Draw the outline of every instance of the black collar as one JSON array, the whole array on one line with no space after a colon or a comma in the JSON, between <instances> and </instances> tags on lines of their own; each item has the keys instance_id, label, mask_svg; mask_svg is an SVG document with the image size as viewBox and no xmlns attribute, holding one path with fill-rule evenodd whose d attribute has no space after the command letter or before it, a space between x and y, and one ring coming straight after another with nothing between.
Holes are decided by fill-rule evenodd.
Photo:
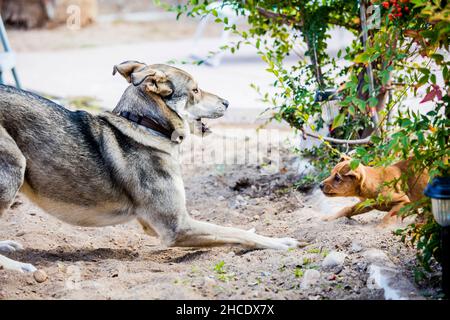
<instances>
[{"instance_id":1,"label":"black collar","mask_svg":"<svg viewBox=\"0 0 450 320\"><path fill-rule=\"evenodd\" d=\"M128 120L136 123L145 127L156 131L160 133L169 139L173 138L172 137L173 130L169 130L165 128L157 122L154 120L150 118L145 116L141 116L128 112L120 112L119 115L124 118Z\"/></svg>"}]
</instances>

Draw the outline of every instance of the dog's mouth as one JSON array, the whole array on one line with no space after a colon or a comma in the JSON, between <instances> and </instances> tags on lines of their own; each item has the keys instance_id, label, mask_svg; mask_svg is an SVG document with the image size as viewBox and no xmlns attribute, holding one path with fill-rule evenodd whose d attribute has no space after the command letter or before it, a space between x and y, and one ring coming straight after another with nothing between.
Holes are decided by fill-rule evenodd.
<instances>
[{"instance_id":1,"label":"dog's mouth","mask_svg":"<svg viewBox=\"0 0 450 320\"><path fill-rule=\"evenodd\" d=\"M337 195L333 192L325 191L322 190L322 191L325 196L332 197Z\"/></svg>"}]
</instances>

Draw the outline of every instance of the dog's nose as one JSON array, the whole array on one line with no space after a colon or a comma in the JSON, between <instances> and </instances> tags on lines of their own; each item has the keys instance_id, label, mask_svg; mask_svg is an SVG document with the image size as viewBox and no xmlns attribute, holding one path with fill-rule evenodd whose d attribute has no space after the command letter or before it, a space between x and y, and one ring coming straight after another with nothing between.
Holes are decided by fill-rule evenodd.
<instances>
[{"instance_id":1,"label":"dog's nose","mask_svg":"<svg viewBox=\"0 0 450 320\"><path fill-rule=\"evenodd\" d=\"M320 183L319 188L320 186L320 188L322 191L324 187L324 183Z\"/></svg>"},{"instance_id":2,"label":"dog's nose","mask_svg":"<svg viewBox=\"0 0 450 320\"><path fill-rule=\"evenodd\" d=\"M227 109L229 105L229 101L225 100L223 100L222 103L225 107Z\"/></svg>"}]
</instances>

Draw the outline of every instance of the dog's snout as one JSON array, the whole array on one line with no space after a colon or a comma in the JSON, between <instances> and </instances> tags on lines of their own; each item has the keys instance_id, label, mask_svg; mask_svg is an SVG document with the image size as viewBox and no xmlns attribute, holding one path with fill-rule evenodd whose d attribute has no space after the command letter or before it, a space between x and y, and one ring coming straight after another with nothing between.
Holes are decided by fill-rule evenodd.
<instances>
[{"instance_id":1,"label":"dog's snout","mask_svg":"<svg viewBox=\"0 0 450 320\"><path fill-rule=\"evenodd\" d=\"M324 188L324 183L323 182L321 183L320 184L319 186L322 191Z\"/></svg>"},{"instance_id":2,"label":"dog's snout","mask_svg":"<svg viewBox=\"0 0 450 320\"><path fill-rule=\"evenodd\" d=\"M229 106L229 101L227 100L223 100L222 103L225 107L227 109Z\"/></svg>"}]
</instances>

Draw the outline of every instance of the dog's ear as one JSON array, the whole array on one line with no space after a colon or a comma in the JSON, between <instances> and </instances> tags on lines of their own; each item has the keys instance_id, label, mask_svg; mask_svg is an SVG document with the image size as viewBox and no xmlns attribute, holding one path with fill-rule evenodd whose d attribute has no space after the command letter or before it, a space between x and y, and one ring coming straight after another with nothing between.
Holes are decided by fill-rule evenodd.
<instances>
[{"instance_id":1,"label":"dog's ear","mask_svg":"<svg viewBox=\"0 0 450 320\"><path fill-rule=\"evenodd\" d=\"M118 71L130 84L132 81L132 77L131 75L135 72L147 66L145 65L147 64L136 61L125 61L118 65L115 65L113 69L113 73L111 74L115 75Z\"/></svg>"},{"instance_id":2,"label":"dog's ear","mask_svg":"<svg viewBox=\"0 0 450 320\"><path fill-rule=\"evenodd\" d=\"M131 81L136 87L144 82L145 88L148 92L157 94L161 96L169 96L173 92L170 81L165 73L157 69L153 69L148 66L140 70L131 74Z\"/></svg>"},{"instance_id":3,"label":"dog's ear","mask_svg":"<svg viewBox=\"0 0 450 320\"><path fill-rule=\"evenodd\" d=\"M348 161L350 161L352 158L344 154L341 154L341 156L339 162Z\"/></svg>"},{"instance_id":4,"label":"dog's ear","mask_svg":"<svg viewBox=\"0 0 450 320\"><path fill-rule=\"evenodd\" d=\"M344 175L347 176L352 176L356 178L360 183L360 186L362 186L366 178L366 172L363 166L361 165L359 165L356 169L352 170L351 169Z\"/></svg>"}]
</instances>

